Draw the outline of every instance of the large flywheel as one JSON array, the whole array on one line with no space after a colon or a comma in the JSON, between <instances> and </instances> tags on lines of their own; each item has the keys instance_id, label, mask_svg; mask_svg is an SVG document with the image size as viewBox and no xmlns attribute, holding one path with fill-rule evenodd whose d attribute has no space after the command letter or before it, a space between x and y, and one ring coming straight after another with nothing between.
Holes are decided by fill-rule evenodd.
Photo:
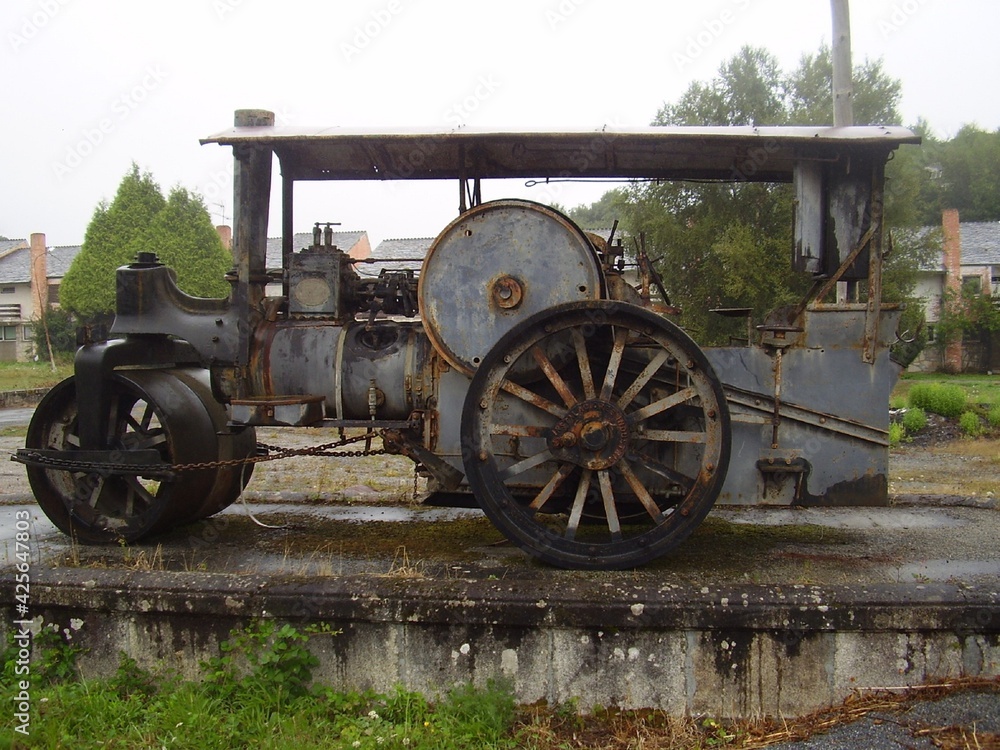
<instances>
[{"instance_id":1,"label":"large flywheel","mask_svg":"<svg viewBox=\"0 0 1000 750\"><path fill-rule=\"evenodd\" d=\"M518 323L540 312L563 303L600 299L604 285L604 275L591 241L570 219L552 208L531 201L510 199L483 203L461 214L438 235L425 257L419 280L418 295L424 330L438 353L454 368L471 376L493 345Z\"/></svg>"},{"instance_id":2,"label":"large flywheel","mask_svg":"<svg viewBox=\"0 0 1000 750\"><path fill-rule=\"evenodd\" d=\"M681 329L655 313L627 303L597 301L565 304L529 318L505 335L484 359L470 385L463 411L464 462L469 483L486 514L511 541L550 564L571 568L610 569L634 567L664 554L686 539L710 510L724 482L730 451L729 413L721 385L702 351Z\"/></svg>"}]
</instances>

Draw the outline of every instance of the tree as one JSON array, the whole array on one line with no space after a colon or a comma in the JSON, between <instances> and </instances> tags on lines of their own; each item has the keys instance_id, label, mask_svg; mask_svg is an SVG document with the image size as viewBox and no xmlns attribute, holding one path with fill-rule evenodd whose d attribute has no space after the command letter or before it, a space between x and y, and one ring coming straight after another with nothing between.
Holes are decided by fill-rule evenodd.
<instances>
[{"instance_id":1,"label":"tree","mask_svg":"<svg viewBox=\"0 0 1000 750\"><path fill-rule=\"evenodd\" d=\"M812 280L790 269L792 191L788 186L757 183L710 184L706 183L632 183L625 191L627 199L622 203L624 226L634 238L643 229L672 301L685 311L681 322L703 343L722 343L746 329L737 321L710 313L713 307L749 307L758 322L773 308L801 299ZM830 48L822 47L817 54L805 56L794 73L784 74L773 55L761 48L745 47L722 66L711 82L694 82L676 103L665 104L658 112L653 125L773 125L829 122L832 112ZM899 81L886 76L880 62L867 62L855 68L855 121L868 124L898 121ZM891 190L886 191L886 216L903 215L920 178L920 165L907 163L904 171L890 165ZM911 281L886 282L886 291L904 298L913 286ZM897 253L906 258L912 248L908 242L897 243Z\"/></svg>"},{"instance_id":2,"label":"tree","mask_svg":"<svg viewBox=\"0 0 1000 750\"><path fill-rule=\"evenodd\" d=\"M171 192L164 207L158 212L145 230L132 239L127 248L130 258L143 251L155 252L160 260L176 272L178 286L189 294L201 297L222 297L228 293L228 285L224 278L232 263L231 257L223 245L201 198L180 187L175 187Z\"/></svg>"},{"instance_id":3,"label":"tree","mask_svg":"<svg viewBox=\"0 0 1000 750\"><path fill-rule=\"evenodd\" d=\"M99 203L86 231L81 251L74 259L60 286L60 304L82 318L94 318L112 314L115 307L115 272L117 268L133 261L130 245L149 225L166 203L150 172L141 173L135 162L125 175L111 204Z\"/></svg>"},{"instance_id":4,"label":"tree","mask_svg":"<svg viewBox=\"0 0 1000 750\"><path fill-rule=\"evenodd\" d=\"M937 213L943 208L957 208L964 221L991 221L1000 219L1000 130L993 132L984 131L973 125L965 125L952 140L946 143L939 153L939 161L941 172L941 198L943 202Z\"/></svg>"},{"instance_id":5,"label":"tree","mask_svg":"<svg viewBox=\"0 0 1000 750\"><path fill-rule=\"evenodd\" d=\"M111 204L99 203L87 229L81 251L74 260L61 285L60 296L61 305L81 318L94 319L112 315L115 307L115 272L118 267L133 262L137 253L143 251L154 252L177 272L179 288L194 296L225 296L228 288L223 276L231 265L231 259L218 237L202 199L179 187L173 189L166 200L149 172L141 173L134 163L124 177Z\"/></svg>"},{"instance_id":6,"label":"tree","mask_svg":"<svg viewBox=\"0 0 1000 750\"><path fill-rule=\"evenodd\" d=\"M620 217L622 206L627 199L626 190L617 188L603 194L601 198L588 206L580 205L568 211L568 215L581 227L587 229L600 229L612 227L615 221Z\"/></svg>"}]
</instances>

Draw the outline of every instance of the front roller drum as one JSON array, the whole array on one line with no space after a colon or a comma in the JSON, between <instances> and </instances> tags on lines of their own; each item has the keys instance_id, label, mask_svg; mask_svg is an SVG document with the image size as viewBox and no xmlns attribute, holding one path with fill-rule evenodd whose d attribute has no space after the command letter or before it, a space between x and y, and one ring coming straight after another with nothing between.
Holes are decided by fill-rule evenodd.
<instances>
[{"instance_id":1,"label":"front roller drum","mask_svg":"<svg viewBox=\"0 0 1000 750\"><path fill-rule=\"evenodd\" d=\"M566 568L617 569L639 566L674 549L699 525L714 503L725 479L731 444L729 414L722 387L703 352L680 328L655 313L627 303L601 301L561 305L526 320L504 336L488 354L470 384L463 411L464 462L469 483L485 513L512 542L546 562Z\"/></svg>"},{"instance_id":2,"label":"front roller drum","mask_svg":"<svg viewBox=\"0 0 1000 750\"><path fill-rule=\"evenodd\" d=\"M26 471L33 493L42 510L59 529L83 543L132 542L194 519L215 487L218 473L215 469L199 469L174 472L170 476L134 474L43 467L29 464ZM116 370L107 386L110 390L108 424L105 448L114 455L136 450L155 450L164 464L177 465L217 461L219 449L212 417L196 391L188 384L166 371L152 370ZM78 392L72 376L54 387L39 404L27 431L26 449L46 449L70 452L80 448L78 413Z\"/></svg>"}]
</instances>

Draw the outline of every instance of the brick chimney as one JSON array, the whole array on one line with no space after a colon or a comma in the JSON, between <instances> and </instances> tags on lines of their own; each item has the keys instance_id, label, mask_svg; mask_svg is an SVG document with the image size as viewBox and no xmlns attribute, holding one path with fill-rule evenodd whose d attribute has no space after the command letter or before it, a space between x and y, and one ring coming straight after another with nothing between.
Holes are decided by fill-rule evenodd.
<instances>
[{"instance_id":1,"label":"brick chimney","mask_svg":"<svg viewBox=\"0 0 1000 750\"><path fill-rule=\"evenodd\" d=\"M228 251L232 249L232 228L227 225L216 226L216 230L225 249Z\"/></svg>"},{"instance_id":2,"label":"brick chimney","mask_svg":"<svg viewBox=\"0 0 1000 750\"><path fill-rule=\"evenodd\" d=\"M962 277L961 270L961 245L959 213L957 209L945 209L942 214L943 246L945 273L945 289L958 296L961 292ZM947 344L944 354L944 369L950 372L962 372L962 343L960 338Z\"/></svg>"},{"instance_id":3,"label":"brick chimney","mask_svg":"<svg viewBox=\"0 0 1000 750\"><path fill-rule=\"evenodd\" d=\"M48 305L47 256L46 245L46 235L42 233L32 233L30 237L30 270L29 274L32 304L32 319L39 319Z\"/></svg>"}]
</instances>

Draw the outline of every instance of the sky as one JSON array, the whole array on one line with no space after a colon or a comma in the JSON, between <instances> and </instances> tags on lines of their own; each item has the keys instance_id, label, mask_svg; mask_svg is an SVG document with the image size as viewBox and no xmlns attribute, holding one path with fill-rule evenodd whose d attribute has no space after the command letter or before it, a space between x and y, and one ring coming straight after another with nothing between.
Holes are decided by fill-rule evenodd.
<instances>
[{"instance_id":1,"label":"sky","mask_svg":"<svg viewBox=\"0 0 1000 750\"><path fill-rule=\"evenodd\" d=\"M677 100L692 81L708 81L745 43L769 49L787 72L831 39L830 0L504 0L356 0L345 2L311 0L4 0L0 14L0 92L7 108L0 124L0 234L13 239L44 232L49 245L80 245L96 206L111 199L132 162L151 173L166 193L177 185L202 194L216 224L232 221L232 151L198 140L229 127L236 109L259 108L274 111L280 124L298 126L441 127L583 128L647 126L664 103ZM938 138L949 138L968 122L989 130L999 129L1000 3L993 0L854 0L850 11L854 62L882 58L887 73L901 80L904 126L925 118ZM339 221L345 230L367 230L374 246L383 238L435 236L457 213L457 185L337 184L297 192L296 231L308 231L313 221ZM567 207L596 200L609 185L564 185L546 192L507 183L483 186L483 198L519 197L554 200ZM272 209L269 235L280 235L277 207Z\"/></svg>"}]
</instances>

